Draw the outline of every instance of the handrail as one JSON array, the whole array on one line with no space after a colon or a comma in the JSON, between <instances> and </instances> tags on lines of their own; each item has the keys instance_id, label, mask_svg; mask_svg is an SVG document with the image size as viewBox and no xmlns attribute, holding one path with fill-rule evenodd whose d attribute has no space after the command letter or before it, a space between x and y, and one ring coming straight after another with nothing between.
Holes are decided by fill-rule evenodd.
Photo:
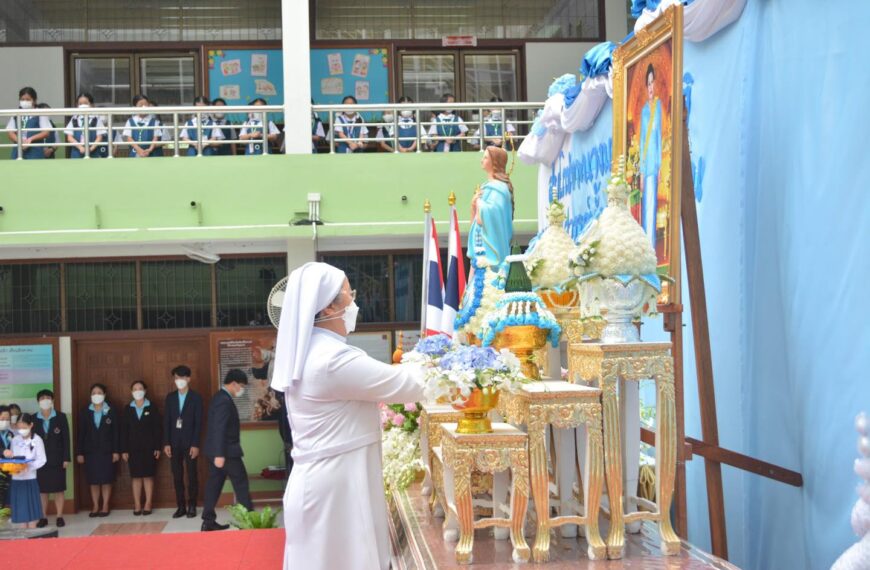
<instances>
[{"instance_id":1,"label":"handrail","mask_svg":"<svg viewBox=\"0 0 870 570\"><path fill-rule=\"evenodd\" d=\"M263 144L263 155L268 155L269 115L285 113L286 108L280 105L232 106L221 106L111 107L39 109L0 109L0 118L15 117L15 129L7 132L15 135L15 142L0 143L0 148L17 148L17 159L22 160L26 147L45 148L84 147L84 158L90 158L95 150L106 146L109 158L113 158L113 150L120 146L131 147L132 141L117 140L126 128L128 117L145 113L161 121L154 125L136 125L135 129L141 131L157 131L159 135L147 143L161 150L170 146L175 157L180 156L179 149L184 145L196 144L196 157L203 157L203 133L215 127L203 127L203 115L224 114L228 119L234 116L255 114L260 121L258 136L247 138L220 139L219 143L207 136L205 140L215 144ZM441 141L466 141L483 151L489 141L504 140L508 135L517 142L521 141L543 103L531 102L486 102L482 103L408 103L312 105L310 110L319 117L325 112L328 116L329 131L325 133L329 142L330 153L335 153L336 145L344 142L359 143L377 142L392 143L393 152L400 152L400 142L417 141L415 152L422 152L424 145L435 147ZM432 125L440 124L435 119L436 113L449 109L459 115L470 112L477 115L464 122L467 131L451 137L430 133ZM358 122L348 124L349 128L366 127L356 136L334 136L339 129L335 116L348 111L367 114L368 118L358 117ZM64 124L44 129L27 129L20 117L63 117ZM403 111L412 111L414 136L399 136L399 114ZM83 117L79 142L69 142L64 135L69 119ZM27 132L61 133L61 142L55 142L52 134L42 140L25 143L23 135ZM181 136L188 129L186 117L196 118L196 141ZM485 126L493 122L499 125L501 136L487 136ZM368 137L367 130L373 126L389 135ZM393 113L391 121L373 120L372 114L382 114ZM104 139L85 145L95 128ZM246 125L238 122L228 123L216 127L239 129ZM487 111L501 111L501 117L496 121L487 118ZM89 124L94 117L104 120L100 127ZM125 120L123 124L114 124L118 118ZM3 119L0 128L7 122Z\"/></svg>"}]
</instances>

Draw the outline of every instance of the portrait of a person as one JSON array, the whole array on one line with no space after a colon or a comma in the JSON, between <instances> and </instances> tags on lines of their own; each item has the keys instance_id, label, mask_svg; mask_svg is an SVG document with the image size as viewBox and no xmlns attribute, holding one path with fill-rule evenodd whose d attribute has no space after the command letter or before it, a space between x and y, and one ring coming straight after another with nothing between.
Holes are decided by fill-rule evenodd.
<instances>
[{"instance_id":1,"label":"portrait of a person","mask_svg":"<svg viewBox=\"0 0 870 570\"><path fill-rule=\"evenodd\" d=\"M651 63L647 66L645 77L647 92L647 100L642 109L641 115L640 144L640 162L639 162L641 198L641 225L647 234L654 249L656 245L656 220L658 181L661 164L662 144L662 114L661 101L655 94L655 69Z\"/></svg>"}]
</instances>

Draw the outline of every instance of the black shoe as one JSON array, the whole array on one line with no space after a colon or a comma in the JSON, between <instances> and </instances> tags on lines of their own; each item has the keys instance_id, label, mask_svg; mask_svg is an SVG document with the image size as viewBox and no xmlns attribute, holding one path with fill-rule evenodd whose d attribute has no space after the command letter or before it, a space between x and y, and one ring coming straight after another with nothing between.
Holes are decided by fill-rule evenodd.
<instances>
[{"instance_id":1,"label":"black shoe","mask_svg":"<svg viewBox=\"0 0 870 570\"><path fill-rule=\"evenodd\" d=\"M201 529L203 532L212 531L216 531L227 530L229 527L229 525L220 524L215 521L203 521Z\"/></svg>"},{"instance_id":2,"label":"black shoe","mask_svg":"<svg viewBox=\"0 0 870 570\"><path fill-rule=\"evenodd\" d=\"M96 518L100 516L100 513L98 512L90 512L88 516L90 517L88 518Z\"/></svg>"},{"instance_id":3,"label":"black shoe","mask_svg":"<svg viewBox=\"0 0 870 570\"><path fill-rule=\"evenodd\" d=\"M142 513L143 516L147 516L152 514L152 511L150 510L143 510Z\"/></svg>"},{"instance_id":4,"label":"black shoe","mask_svg":"<svg viewBox=\"0 0 870 570\"><path fill-rule=\"evenodd\" d=\"M134 516L140 516L142 515L142 511L140 510L134 510L133 513Z\"/></svg>"},{"instance_id":5,"label":"black shoe","mask_svg":"<svg viewBox=\"0 0 870 570\"><path fill-rule=\"evenodd\" d=\"M183 506L179 506L177 510L173 513L172 518L176 519L179 518L183 517L187 514L187 510Z\"/></svg>"},{"instance_id":6,"label":"black shoe","mask_svg":"<svg viewBox=\"0 0 870 570\"><path fill-rule=\"evenodd\" d=\"M107 517L109 516L111 511L107 511L105 512L101 512L97 515L100 517Z\"/></svg>"},{"instance_id":7,"label":"black shoe","mask_svg":"<svg viewBox=\"0 0 870 570\"><path fill-rule=\"evenodd\" d=\"M63 517L58 517L57 520L56 525L59 529L60 528L65 526L65 521Z\"/></svg>"},{"instance_id":8,"label":"black shoe","mask_svg":"<svg viewBox=\"0 0 870 570\"><path fill-rule=\"evenodd\" d=\"M186 513L187 518L194 518L197 516L197 512L196 507L195 505L191 505L188 509Z\"/></svg>"},{"instance_id":9,"label":"black shoe","mask_svg":"<svg viewBox=\"0 0 870 570\"><path fill-rule=\"evenodd\" d=\"M36 525L37 528L43 528L47 526L48 524L48 520L44 518L41 518Z\"/></svg>"}]
</instances>

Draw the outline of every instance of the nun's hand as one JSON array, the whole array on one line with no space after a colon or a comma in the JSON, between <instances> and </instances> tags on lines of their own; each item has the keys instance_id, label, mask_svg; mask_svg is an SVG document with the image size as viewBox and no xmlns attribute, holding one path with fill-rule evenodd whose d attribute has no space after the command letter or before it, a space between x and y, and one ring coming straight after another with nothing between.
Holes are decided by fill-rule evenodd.
<instances>
[{"instance_id":1,"label":"nun's hand","mask_svg":"<svg viewBox=\"0 0 870 570\"><path fill-rule=\"evenodd\" d=\"M82 455L77 455L76 458L77 463L80 464L84 464L84 456Z\"/></svg>"},{"instance_id":2,"label":"nun's hand","mask_svg":"<svg viewBox=\"0 0 870 570\"><path fill-rule=\"evenodd\" d=\"M113 453L112 456L112 462L115 463L119 461L119 454L117 453Z\"/></svg>"},{"instance_id":3,"label":"nun's hand","mask_svg":"<svg viewBox=\"0 0 870 570\"><path fill-rule=\"evenodd\" d=\"M122 456L123 460L126 462L130 461L129 460L129 453L123 453Z\"/></svg>"}]
</instances>

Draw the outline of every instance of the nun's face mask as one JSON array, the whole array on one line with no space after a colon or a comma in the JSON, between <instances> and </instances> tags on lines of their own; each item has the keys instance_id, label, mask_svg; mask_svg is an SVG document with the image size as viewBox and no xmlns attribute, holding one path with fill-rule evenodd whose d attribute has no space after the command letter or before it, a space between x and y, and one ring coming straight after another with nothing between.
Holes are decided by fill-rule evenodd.
<instances>
[{"instance_id":1,"label":"nun's face mask","mask_svg":"<svg viewBox=\"0 0 870 570\"><path fill-rule=\"evenodd\" d=\"M344 323L346 334L350 334L355 330L359 309L355 302L356 294L356 290L343 290L343 294L350 297L350 303L346 305L331 315L315 319L315 323L328 321L342 319Z\"/></svg>"}]
</instances>

